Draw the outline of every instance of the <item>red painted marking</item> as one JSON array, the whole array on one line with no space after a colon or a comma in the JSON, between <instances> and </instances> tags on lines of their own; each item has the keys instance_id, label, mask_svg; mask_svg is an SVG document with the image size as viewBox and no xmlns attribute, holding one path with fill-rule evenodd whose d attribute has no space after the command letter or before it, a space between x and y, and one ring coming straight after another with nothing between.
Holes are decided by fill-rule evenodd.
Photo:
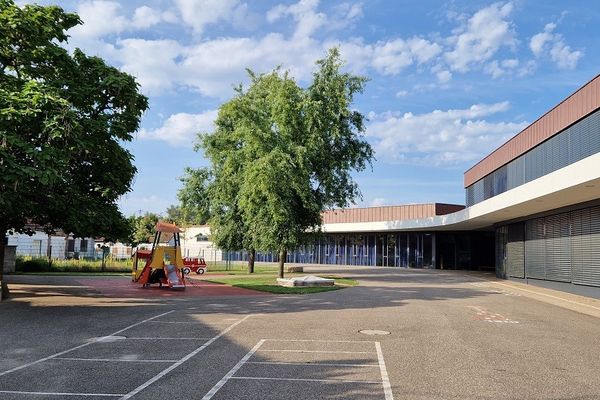
<instances>
[{"instance_id":1,"label":"red painted marking","mask_svg":"<svg viewBox=\"0 0 600 400\"><path fill-rule=\"evenodd\" d=\"M186 279L187 287L183 290L173 290L166 287L160 288L156 285L148 288L144 288L139 284L131 282L131 278L127 277L96 277L98 278L78 279L78 283L88 287L106 297L129 298L183 297L229 296L235 296L270 295L272 294L246 289L233 287L222 284L215 283L198 280L193 280Z\"/></svg>"}]
</instances>

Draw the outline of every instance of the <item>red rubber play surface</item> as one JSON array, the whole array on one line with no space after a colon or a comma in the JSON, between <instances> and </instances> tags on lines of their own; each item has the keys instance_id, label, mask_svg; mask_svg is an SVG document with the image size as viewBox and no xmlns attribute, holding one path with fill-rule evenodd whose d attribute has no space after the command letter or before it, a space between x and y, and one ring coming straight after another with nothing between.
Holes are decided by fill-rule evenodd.
<instances>
[{"instance_id":1,"label":"red rubber play surface","mask_svg":"<svg viewBox=\"0 0 600 400\"><path fill-rule=\"evenodd\" d=\"M215 296L254 296L252 295L266 296L271 295L268 293L240 288L194 279L187 279L185 290L173 290L166 287L160 288L156 284L149 288L144 288L140 285L132 282L130 278L126 277L98 277L94 278L77 279L78 283L98 292L104 296L108 297L123 298L145 298L168 297L192 297Z\"/></svg>"}]
</instances>

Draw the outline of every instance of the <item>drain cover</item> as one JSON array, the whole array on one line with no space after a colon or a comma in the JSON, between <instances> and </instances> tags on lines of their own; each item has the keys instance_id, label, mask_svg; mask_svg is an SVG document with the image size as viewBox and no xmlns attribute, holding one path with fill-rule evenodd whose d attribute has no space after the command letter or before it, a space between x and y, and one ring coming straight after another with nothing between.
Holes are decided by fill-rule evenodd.
<instances>
[{"instance_id":1,"label":"drain cover","mask_svg":"<svg viewBox=\"0 0 600 400\"><path fill-rule=\"evenodd\" d=\"M389 335L390 333L389 331L379 330L366 329L364 330L359 330L359 333L367 335Z\"/></svg>"}]
</instances>

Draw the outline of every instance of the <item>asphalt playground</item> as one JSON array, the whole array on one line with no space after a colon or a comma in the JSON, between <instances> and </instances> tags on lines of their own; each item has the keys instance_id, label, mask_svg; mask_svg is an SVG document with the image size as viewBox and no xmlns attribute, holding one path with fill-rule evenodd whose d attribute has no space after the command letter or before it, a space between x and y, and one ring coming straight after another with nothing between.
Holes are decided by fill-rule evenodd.
<instances>
[{"instance_id":1,"label":"asphalt playground","mask_svg":"<svg viewBox=\"0 0 600 400\"><path fill-rule=\"evenodd\" d=\"M358 279L361 285L331 292L299 296L263 294L199 281L177 296L164 290L144 290L133 287L126 277L94 278L23 276L10 276L13 299L0 305L0 400L51 399L381 399L600 399L600 301L493 279L490 275L386 268L333 268L313 267L309 271L342 274Z\"/></svg>"}]
</instances>

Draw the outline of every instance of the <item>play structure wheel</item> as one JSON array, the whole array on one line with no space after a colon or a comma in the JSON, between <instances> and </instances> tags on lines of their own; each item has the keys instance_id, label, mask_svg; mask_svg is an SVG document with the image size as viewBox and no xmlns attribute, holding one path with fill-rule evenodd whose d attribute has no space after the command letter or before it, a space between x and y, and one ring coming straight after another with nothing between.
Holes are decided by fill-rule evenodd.
<instances>
[{"instance_id":1,"label":"play structure wheel","mask_svg":"<svg viewBox=\"0 0 600 400\"><path fill-rule=\"evenodd\" d=\"M185 267L184 269L183 267L183 273L186 275L190 274L191 270L189 267Z\"/></svg>"},{"instance_id":2,"label":"play structure wheel","mask_svg":"<svg viewBox=\"0 0 600 400\"><path fill-rule=\"evenodd\" d=\"M198 268L196 272L196 273L200 275L204 274L205 270L202 268Z\"/></svg>"}]
</instances>

